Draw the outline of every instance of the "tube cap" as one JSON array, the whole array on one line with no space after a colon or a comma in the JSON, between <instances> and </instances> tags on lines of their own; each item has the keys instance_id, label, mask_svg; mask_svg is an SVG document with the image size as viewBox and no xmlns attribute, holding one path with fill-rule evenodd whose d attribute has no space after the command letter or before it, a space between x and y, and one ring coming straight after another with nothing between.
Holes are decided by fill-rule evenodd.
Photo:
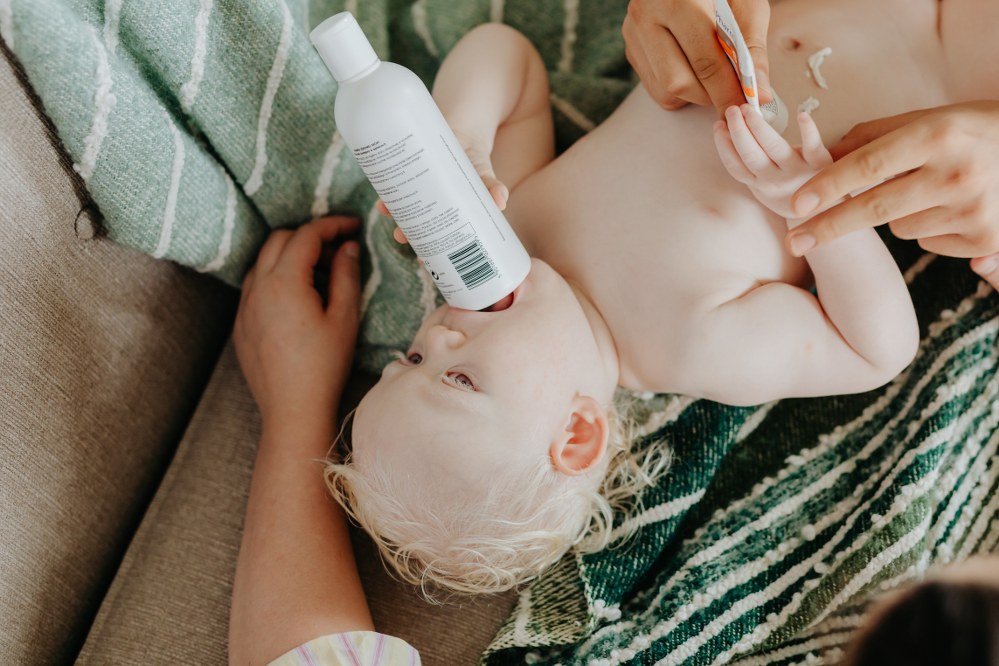
<instances>
[{"instance_id":1,"label":"tube cap","mask_svg":"<svg viewBox=\"0 0 999 666\"><path fill-rule=\"evenodd\" d=\"M316 49L336 81L340 82L355 77L376 63L379 59L351 12L341 12L328 18L318 25L310 34L310 40Z\"/></svg>"}]
</instances>

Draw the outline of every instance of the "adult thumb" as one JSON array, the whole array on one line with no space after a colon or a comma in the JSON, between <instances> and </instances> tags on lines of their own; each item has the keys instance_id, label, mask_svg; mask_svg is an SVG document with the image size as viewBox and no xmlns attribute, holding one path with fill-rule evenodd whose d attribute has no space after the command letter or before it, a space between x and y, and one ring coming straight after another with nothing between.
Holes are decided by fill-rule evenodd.
<instances>
[{"instance_id":1,"label":"adult thumb","mask_svg":"<svg viewBox=\"0 0 999 666\"><path fill-rule=\"evenodd\" d=\"M761 103L768 103L773 97L769 74L769 62L767 48L767 38L770 16L770 6L768 0L732 0L731 5L733 13L745 40L754 64Z\"/></svg>"}]
</instances>

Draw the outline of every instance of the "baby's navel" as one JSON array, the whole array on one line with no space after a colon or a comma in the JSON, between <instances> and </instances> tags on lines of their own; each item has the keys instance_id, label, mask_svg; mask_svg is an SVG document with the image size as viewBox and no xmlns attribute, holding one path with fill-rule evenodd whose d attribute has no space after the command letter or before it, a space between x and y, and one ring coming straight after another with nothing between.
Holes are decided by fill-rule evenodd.
<instances>
[{"instance_id":1,"label":"baby's navel","mask_svg":"<svg viewBox=\"0 0 999 666\"><path fill-rule=\"evenodd\" d=\"M789 36L780 38L780 48L787 52L793 52L797 51L801 48L802 44L798 39Z\"/></svg>"}]
</instances>

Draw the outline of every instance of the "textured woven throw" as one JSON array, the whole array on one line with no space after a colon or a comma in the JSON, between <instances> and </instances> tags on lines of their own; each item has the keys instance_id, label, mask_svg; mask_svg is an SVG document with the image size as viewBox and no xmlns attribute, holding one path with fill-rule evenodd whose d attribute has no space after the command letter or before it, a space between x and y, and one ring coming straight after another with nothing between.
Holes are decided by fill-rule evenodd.
<instances>
[{"instance_id":1,"label":"textured woven throw","mask_svg":"<svg viewBox=\"0 0 999 666\"><path fill-rule=\"evenodd\" d=\"M618 539L604 552L565 558L553 571L523 591L513 614L482 659L491 664L834 664L872 594L919 578L935 566L999 546L999 407L996 376L999 300L962 262L923 255L914 245L891 241L892 248L911 286L922 328L922 346L914 364L890 385L868 394L736 408L674 396L643 396L639 403L640 447L671 447L675 457L670 473L643 494L636 510L618 517ZM391 222L373 211L374 196L333 125L334 84L306 39L309 28L336 11L353 10L381 56L409 66L429 84L443 54L474 25L491 19L512 24L537 45L550 71L558 147L562 150L608 115L634 85L619 35L626 2L578 0L227 0L0 0L0 35L24 68L104 219L111 239L237 283L271 227L292 226L329 211L360 215L365 221L365 312L358 363L376 373L395 349L403 348L439 297L408 249L391 241Z\"/></svg>"}]
</instances>

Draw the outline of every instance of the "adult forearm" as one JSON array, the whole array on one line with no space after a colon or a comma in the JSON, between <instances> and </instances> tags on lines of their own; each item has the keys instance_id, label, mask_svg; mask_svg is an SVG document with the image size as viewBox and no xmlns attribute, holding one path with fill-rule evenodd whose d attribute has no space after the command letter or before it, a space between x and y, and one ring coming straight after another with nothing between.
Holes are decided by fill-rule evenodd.
<instances>
[{"instance_id":1,"label":"adult forearm","mask_svg":"<svg viewBox=\"0 0 999 666\"><path fill-rule=\"evenodd\" d=\"M344 513L327 495L322 464L335 435L333 424L321 416L292 423L265 424L254 469L234 585L230 625L230 664L264 664L305 641L330 633L374 628L357 572Z\"/></svg>"}]
</instances>

